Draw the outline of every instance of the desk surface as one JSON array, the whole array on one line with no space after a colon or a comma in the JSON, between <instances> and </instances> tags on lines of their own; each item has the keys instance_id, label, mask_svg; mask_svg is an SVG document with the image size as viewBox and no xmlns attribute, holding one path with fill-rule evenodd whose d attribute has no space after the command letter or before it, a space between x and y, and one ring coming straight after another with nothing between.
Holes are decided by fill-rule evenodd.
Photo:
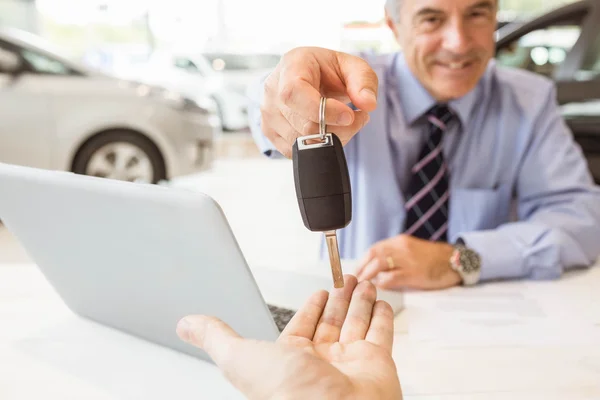
<instances>
[{"instance_id":1,"label":"desk surface","mask_svg":"<svg viewBox=\"0 0 600 400\"><path fill-rule=\"evenodd\" d=\"M394 352L405 397L410 400L519 400L556 399L583 400L600 399L600 265L592 269L568 274L556 282L515 282L487 284L474 288L456 288L439 292L408 292L405 297L406 309L396 318ZM9 264L0 266L0 398L9 400L42 398L53 399L151 399L192 398L229 399L241 397L212 365L79 318L69 311L33 264Z\"/></svg>"}]
</instances>

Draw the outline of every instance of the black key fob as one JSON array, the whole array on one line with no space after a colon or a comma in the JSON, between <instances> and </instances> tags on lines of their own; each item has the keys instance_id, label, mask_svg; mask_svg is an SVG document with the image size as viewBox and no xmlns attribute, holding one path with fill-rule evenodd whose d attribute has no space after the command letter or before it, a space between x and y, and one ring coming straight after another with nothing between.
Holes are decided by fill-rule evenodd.
<instances>
[{"instance_id":1,"label":"black key fob","mask_svg":"<svg viewBox=\"0 0 600 400\"><path fill-rule=\"evenodd\" d=\"M321 134L299 137L293 146L293 167L296 193L299 207L304 224L309 230L322 232L340 229L350 224L352 213L351 188L347 165L342 144L338 137L332 133L326 133L321 140Z\"/></svg>"}]
</instances>

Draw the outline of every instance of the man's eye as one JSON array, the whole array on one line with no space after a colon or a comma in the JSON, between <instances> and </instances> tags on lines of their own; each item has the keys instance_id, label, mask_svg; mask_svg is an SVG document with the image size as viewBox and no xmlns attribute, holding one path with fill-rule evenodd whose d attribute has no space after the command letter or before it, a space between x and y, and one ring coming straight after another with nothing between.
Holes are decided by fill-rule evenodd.
<instances>
[{"instance_id":1,"label":"man's eye","mask_svg":"<svg viewBox=\"0 0 600 400\"><path fill-rule=\"evenodd\" d=\"M476 18L487 18L489 13L482 11L475 11L471 13L471 17Z\"/></svg>"}]
</instances>

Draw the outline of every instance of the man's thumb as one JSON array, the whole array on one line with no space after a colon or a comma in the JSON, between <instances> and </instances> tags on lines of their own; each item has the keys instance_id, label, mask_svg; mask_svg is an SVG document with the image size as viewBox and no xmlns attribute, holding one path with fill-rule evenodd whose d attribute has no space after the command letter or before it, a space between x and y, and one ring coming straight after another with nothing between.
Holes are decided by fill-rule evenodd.
<instances>
[{"instance_id":1,"label":"man's thumb","mask_svg":"<svg viewBox=\"0 0 600 400\"><path fill-rule=\"evenodd\" d=\"M278 366L268 362L256 362L262 360L278 360L285 355L272 343L243 339L228 325L218 318L199 315L192 315L179 320L176 330L181 339L206 351L228 380L249 398L258 398L260 397L249 395L255 392L268 390L274 384L269 379ZM271 397L263 395L259 398L269 398Z\"/></svg>"},{"instance_id":2,"label":"man's thumb","mask_svg":"<svg viewBox=\"0 0 600 400\"><path fill-rule=\"evenodd\" d=\"M376 74L366 61L358 57L343 53L338 53L340 69L346 88L348 94L352 103L360 109L369 112L374 110L377 104L378 82L378 78Z\"/></svg>"},{"instance_id":3,"label":"man's thumb","mask_svg":"<svg viewBox=\"0 0 600 400\"><path fill-rule=\"evenodd\" d=\"M216 364L220 364L222 361L227 359L227 354L231 351L232 345L240 336L227 324L218 318L201 315L187 316L180 320L177 325L176 331L178 335L182 340L202 349L207 352Z\"/></svg>"}]
</instances>

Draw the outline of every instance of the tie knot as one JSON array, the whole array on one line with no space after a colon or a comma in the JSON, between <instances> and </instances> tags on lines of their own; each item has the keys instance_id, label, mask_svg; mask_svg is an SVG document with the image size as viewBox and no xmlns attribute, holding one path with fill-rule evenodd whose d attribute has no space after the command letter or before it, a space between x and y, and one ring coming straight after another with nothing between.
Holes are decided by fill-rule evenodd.
<instances>
[{"instance_id":1,"label":"tie knot","mask_svg":"<svg viewBox=\"0 0 600 400\"><path fill-rule=\"evenodd\" d=\"M429 122L438 127L442 131L446 130L447 124L453 119L454 115L450 108L443 104L437 104L427 111L426 115Z\"/></svg>"}]
</instances>

